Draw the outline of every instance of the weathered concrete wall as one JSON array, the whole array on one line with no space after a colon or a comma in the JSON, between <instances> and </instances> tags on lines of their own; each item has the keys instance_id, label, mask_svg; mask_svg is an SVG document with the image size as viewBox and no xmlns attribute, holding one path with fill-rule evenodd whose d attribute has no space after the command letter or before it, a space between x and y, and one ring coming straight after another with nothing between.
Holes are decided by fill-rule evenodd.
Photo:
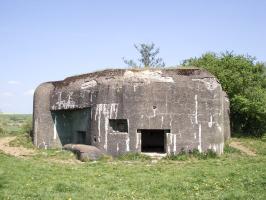
<instances>
[{"instance_id":1,"label":"weathered concrete wall","mask_svg":"<svg viewBox=\"0 0 266 200\"><path fill-rule=\"evenodd\" d=\"M54 125L52 117L50 110L50 94L52 90L53 92L54 86L52 83L43 83L36 89L34 94L33 117L33 122L34 140L34 144L38 147L46 148L49 147L60 147L60 142L59 140L55 140L53 136L54 129Z\"/></svg>"},{"instance_id":2,"label":"weathered concrete wall","mask_svg":"<svg viewBox=\"0 0 266 200\"><path fill-rule=\"evenodd\" d=\"M44 113L51 116L51 111L90 108L90 127L87 133L87 142L113 155L116 155L130 151L141 152L141 133L137 130L142 129L170 129L170 133L166 133L166 153L178 153L181 149L188 150L197 149L201 152L211 148L219 154L223 152L224 140L230 137L230 130L228 114L229 104L221 87L214 76L203 70L195 69L169 69L163 70L151 69L149 70L109 70L68 78L63 81L53 83L54 88L49 86L50 96L47 92L47 89L37 89L46 91L41 93L35 98L34 113L34 118L39 118L41 108ZM52 118L44 118L43 124L47 127L45 131L40 132L40 129L34 129L34 134L42 138L50 147L59 146L58 137L50 137L55 134L53 121ZM109 119L126 119L128 123L128 132L114 131L109 123ZM45 95L46 106L40 105L37 99L43 99ZM49 141L52 138L56 138L54 142Z\"/></svg>"}]
</instances>

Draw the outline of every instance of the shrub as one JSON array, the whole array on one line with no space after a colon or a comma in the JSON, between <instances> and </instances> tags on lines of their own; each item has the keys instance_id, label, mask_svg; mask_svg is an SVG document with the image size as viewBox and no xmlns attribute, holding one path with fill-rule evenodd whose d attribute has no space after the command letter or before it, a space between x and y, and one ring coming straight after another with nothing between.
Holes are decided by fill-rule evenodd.
<instances>
[{"instance_id":1,"label":"shrub","mask_svg":"<svg viewBox=\"0 0 266 200\"><path fill-rule=\"evenodd\" d=\"M32 121L30 120L26 120L28 121L24 122L21 129L22 133L25 133L30 134L32 130Z\"/></svg>"},{"instance_id":2,"label":"shrub","mask_svg":"<svg viewBox=\"0 0 266 200\"><path fill-rule=\"evenodd\" d=\"M237 149L232 147L227 144L225 144L224 148L224 152L225 154L236 153L240 153L240 150Z\"/></svg>"},{"instance_id":3,"label":"shrub","mask_svg":"<svg viewBox=\"0 0 266 200\"><path fill-rule=\"evenodd\" d=\"M0 128L0 134L3 134L4 132L4 130L1 126Z\"/></svg>"},{"instance_id":4,"label":"shrub","mask_svg":"<svg viewBox=\"0 0 266 200\"><path fill-rule=\"evenodd\" d=\"M200 159L198 160L205 159L210 159L217 158L217 154L212 150L209 149L205 152L200 153L197 149L189 150L191 151L186 151L182 149L180 153L176 154L171 154L166 156L164 159L171 160L184 161L193 158Z\"/></svg>"}]
</instances>

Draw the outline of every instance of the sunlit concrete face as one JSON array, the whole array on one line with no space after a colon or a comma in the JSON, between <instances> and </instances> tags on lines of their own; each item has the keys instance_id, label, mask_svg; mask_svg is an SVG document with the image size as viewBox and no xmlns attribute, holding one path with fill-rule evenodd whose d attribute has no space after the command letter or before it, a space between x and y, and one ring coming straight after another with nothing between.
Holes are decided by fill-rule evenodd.
<instances>
[{"instance_id":1,"label":"sunlit concrete face","mask_svg":"<svg viewBox=\"0 0 266 200\"><path fill-rule=\"evenodd\" d=\"M96 72L68 78L62 81L43 83L36 89L34 100L34 144L39 147L51 148L60 147L66 143L83 143L94 146L112 155L117 155L128 152L140 152L145 150L149 151L171 153L175 154L181 151L197 149L201 152L211 149L219 154L223 153L224 141L230 137L229 114L229 101L216 78L205 70L195 69L150 69L144 70L117 69Z\"/></svg>"}]
</instances>

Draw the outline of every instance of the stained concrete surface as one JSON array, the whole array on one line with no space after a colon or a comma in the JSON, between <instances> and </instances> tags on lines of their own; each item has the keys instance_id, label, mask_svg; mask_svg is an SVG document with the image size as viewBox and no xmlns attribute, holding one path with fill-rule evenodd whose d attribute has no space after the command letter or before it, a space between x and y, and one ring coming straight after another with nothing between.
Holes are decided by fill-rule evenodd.
<instances>
[{"instance_id":1,"label":"stained concrete surface","mask_svg":"<svg viewBox=\"0 0 266 200\"><path fill-rule=\"evenodd\" d=\"M33 119L34 129L34 144L39 147L52 148L60 148L67 142L80 143L79 139L75 139L74 134L78 131L86 131L85 144L89 144L98 148L102 151L112 155L117 155L129 152L141 152L141 134L138 130L146 129L169 130L165 135L165 152L175 154L183 150L197 149L201 152L211 149L219 154L223 152L224 141L230 137L229 108L229 101L221 86L215 77L207 71L200 69L152 69L117 69L100 71L67 78L61 81L43 83L36 89L34 97L34 115ZM87 117L76 116L69 113L73 112L82 113L84 109L89 111ZM63 116L58 115L58 119L62 125L58 126L54 113L64 112L67 117L65 121ZM73 132L71 127L81 127ZM59 129L65 126L70 128Z\"/></svg>"}]
</instances>

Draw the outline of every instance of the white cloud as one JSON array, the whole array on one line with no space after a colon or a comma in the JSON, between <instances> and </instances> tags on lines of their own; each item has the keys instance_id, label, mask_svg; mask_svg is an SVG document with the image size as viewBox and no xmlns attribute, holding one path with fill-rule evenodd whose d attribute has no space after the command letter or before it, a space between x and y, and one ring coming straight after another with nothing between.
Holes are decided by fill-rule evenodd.
<instances>
[{"instance_id":1,"label":"white cloud","mask_svg":"<svg viewBox=\"0 0 266 200\"><path fill-rule=\"evenodd\" d=\"M11 80L7 82L9 83L7 84L15 85L19 85L21 83L19 81Z\"/></svg>"},{"instance_id":2,"label":"white cloud","mask_svg":"<svg viewBox=\"0 0 266 200\"><path fill-rule=\"evenodd\" d=\"M32 96L34 93L34 89L31 89L26 91L25 90L24 95Z\"/></svg>"},{"instance_id":3,"label":"white cloud","mask_svg":"<svg viewBox=\"0 0 266 200\"><path fill-rule=\"evenodd\" d=\"M9 92L3 92L2 91L1 96L10 97L14 96L13 93Z\"/></svg>"}]
</instances>

